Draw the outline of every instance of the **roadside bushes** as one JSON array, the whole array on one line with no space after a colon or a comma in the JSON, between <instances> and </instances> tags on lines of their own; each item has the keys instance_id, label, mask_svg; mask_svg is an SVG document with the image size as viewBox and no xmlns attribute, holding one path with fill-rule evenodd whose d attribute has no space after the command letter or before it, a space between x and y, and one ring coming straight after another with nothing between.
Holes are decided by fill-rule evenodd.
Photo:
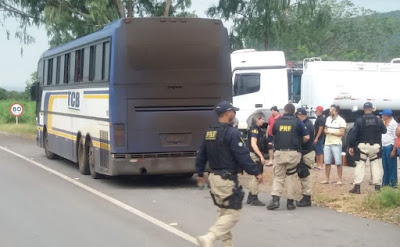
<instances>
[{"instance_id":1,"label":"roadside bushes","mask_svg":"<svg viewBox=\"0 0 400 247\"><path fill-rule=\"evenodd\" d=\"M34 101L30 101L4 100L0 100L0 124L13 123L15 123L15 118L10 112L10 107L12 104L17 102L23 105L24 109L23 115L18 118L19 123L35 124L36 122L36 102Z\"/></svg>"},{"instance_id":2,"label":"roadside bushes","mask_svg":"<svg viewBox=\"0 0 400 247\"><path fill-rule=\"evenodd\" d=\"M377 210L400 207L400 188L394 188L386 186L386 187L381 188L383 189L378 193L372 193L365 198L364 202L364 206L370 209Z\"/></svg>"}]
</instances>

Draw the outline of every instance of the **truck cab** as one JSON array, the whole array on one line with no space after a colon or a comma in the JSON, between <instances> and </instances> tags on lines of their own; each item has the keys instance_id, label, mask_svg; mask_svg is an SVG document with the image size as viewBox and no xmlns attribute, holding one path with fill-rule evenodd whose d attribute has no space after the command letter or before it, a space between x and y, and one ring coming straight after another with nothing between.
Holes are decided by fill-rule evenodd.
<instances>
[{"instance_id":1,"label":"truck cab","mask_svg":"<svg viewBox=\"0 0 400 247\"><path fill-rule=\"evenodd\" d=\"M256 111L261 110L265 114L267 120L270 114L270 108L275 105L281 110L289 100L288 87L288 79L285 58L283 51L257 51L253 49L242 50L234 51L231 55L232 78L233 88L233 104L241 109L236 115L239 130L247 130L251 123L251 115Z\"/></svg>"}]
</instances>

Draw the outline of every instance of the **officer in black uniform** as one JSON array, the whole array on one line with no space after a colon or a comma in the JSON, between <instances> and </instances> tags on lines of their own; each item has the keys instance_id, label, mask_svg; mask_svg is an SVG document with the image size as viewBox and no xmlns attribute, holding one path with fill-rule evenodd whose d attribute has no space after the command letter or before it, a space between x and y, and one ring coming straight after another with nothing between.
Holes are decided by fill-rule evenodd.
<instances>
[{"instance_id":1,"label":"officer in black uniform","mask_svg":"<svg viewBox=\"0 0 400 247\"><path fill-rule=\"evenodd\" d=\"M216 110L218 117L218 124L212 125L207 131L196 160L196 170L200 180L204 180L203 174L208 160L211 171L209 178L211 193L214 203L219 209L220 214L215 224L211 227L206 235L197 237L198 243L202 246L213 246L214 241L218 239L223 241L224 247L232 247L232 236L231 231L233 227L240 218L240 214L244 193L238 182L237 173L243 169L249 174L256 176L259 183L262 182L262 176L257 166L250 157L249 152L240 136L240 132L230 124L235 117L236 113L239 109L233 106L230 102L222 101L217 105Z\"/></svg>"},{"instance_id":2,"label":"officer in black uniform","mask_svg":"<svg viewBox=\"0 0 400 247\"><path fill-rule=\"evenodd\" d=\"M381 161L380 163L381 155L381 142L382 134L385 134L387 130L381 119L373 115L373 106L371 102L366 102L363 107L364 109L364 115L356 120L349 140L349 155L355 155L356 165L355 170L354 188L349 191L350 193L361 194L360 186L365 174L365 163L369 158L374 187L379 192L382 178Z\"/></svg>"},{"instance_id":3,"label":"officer in black uniform","mask_svg":"<svg viewBox=\"0 0 400 247\"><path fill-rule=\"evenodd\" d=\"M280 198L283 192L286 180L287 182L287 210L293 210L297 207L294 205L295 189L297 181L297 172L296 168L300 161L301 157L300 151L302 142L307 142L310 138L304 123L294 116L295 109L294 105L289 103L284 108L284 115L274 123L273 130L275 153L274 152L273 175L273 182L272 199L267 207L268 210L273 210L280 207Z\"/></svg>"},{"instance_id":4,"label":"officer in black uniform","mask_svg":"<svg viewBox=\"0 0 400 247\"><path fill-rule=\"evenodd\" d=\"M263 167L265 163L264 152L266 151L267 141L265 133L261 128L263 125L265 120L265 116L260 110L252 114L252 124L248 131L247 145L250 151L250 156L254 162L258 165L261 173L263 172ZM258 198L259 188L257 180L254 176L249 183L249 194L247 200L247 204L254 206L265 206L265 203L261 202Z\"/></svg>"}]
</instances>

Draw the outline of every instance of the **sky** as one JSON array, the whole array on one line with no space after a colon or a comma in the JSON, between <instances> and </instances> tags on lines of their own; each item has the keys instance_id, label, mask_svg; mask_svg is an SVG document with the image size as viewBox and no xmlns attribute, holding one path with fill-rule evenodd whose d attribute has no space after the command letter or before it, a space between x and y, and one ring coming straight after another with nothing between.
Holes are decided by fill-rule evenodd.
<instances>
[{"instance_id":1,"label":"sky","mask_svg":"<svg viewBox=\"0 0 400 247\"><path fill-rule=\"evenodd\" d=\"M27 31L36 39L35 43L28 45L24 45L11 35L8 41L4 27L0 27L0 87L9 90L16 90L23 91L25 87L26 82L30 80L30 75L37 70L37 63L42 53L49 48L47 35L44 27L32 27ZM351 0L357 6L366 8L381 12L400 10L400 0ZM218 0L192 0L192 4L191 11L194 11L200 17L206 17L205 12L208 7L218 3ZM18 24L15 20L7 19L5 23L7 27L11 32L16 29ZM24 51L21 57L21 49Z\"/></svg>"}]
</instances>

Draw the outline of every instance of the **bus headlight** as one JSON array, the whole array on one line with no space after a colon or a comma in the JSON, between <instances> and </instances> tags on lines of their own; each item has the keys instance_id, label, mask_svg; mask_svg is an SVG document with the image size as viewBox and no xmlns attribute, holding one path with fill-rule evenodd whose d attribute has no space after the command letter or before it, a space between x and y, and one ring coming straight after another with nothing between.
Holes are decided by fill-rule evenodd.
<instances>
[{"instance_id":1,"label":"bus headlight","mask_svg":"<svg viewBox=\"0 0 400 247\"><path fill-rule=\"evenodd\" d=\"M114 143L115 147L124 147L125 145L125 125L123 124L113 124L114 128Z\"/></svg>"}]
</instances>

